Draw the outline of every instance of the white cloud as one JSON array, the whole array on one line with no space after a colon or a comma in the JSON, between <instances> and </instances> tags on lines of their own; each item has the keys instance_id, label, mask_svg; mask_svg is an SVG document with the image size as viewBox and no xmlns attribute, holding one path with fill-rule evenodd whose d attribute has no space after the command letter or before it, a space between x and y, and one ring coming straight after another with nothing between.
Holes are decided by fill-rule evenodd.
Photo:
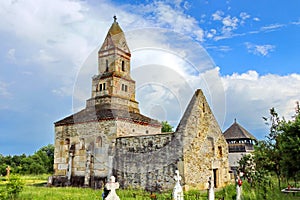
<instances>
[{"instance_id":1,"label":"white cloud","mask_svg":"<svg viewBox=\"0 0 300 200\"><path fill-rule=\"evenodd\" d=\"M255 21L259 21L261 20L257 17L254 17L253 20Z\"/></svg>"},{"instance_id":2,"label":"white cloud","mask_svg":"<svg viewBox=\"0 0 300 200\"><path fill-rule=\"evenodd\" d=\"M241 12L240 15L240 16L242 20L246 20L246 19L250 18L250 15L245 12Z\"/></svg>"},{"instance_id":3,"label":"white cloud","mask_svg":"<svg viewBox=\"0 0 300 200\"><path fill-rule=\"evenodd\" d=\"M246 47L247 48L249 53L253 53L254 55L258 55L265 56L269 55L269 53L275 50L275 45L266 44L264 45L258 45L247 42L245 43Z\"/></svg>"},{"instance_id":4,"label":"white cloud","mask_svg":"<svg viewBox=\"0 0 300 200\"><path fill-rule=\"evenodd\" d=\"M9 49L6 56L9 61L15 63L16 61L16 56L15 55L16 51L13 47L12 49Z\"/></svg>"},{"instance_id":5,"label":"white cloud","mask_svg":"<svg viewBox=\"0 0 300 200\"><path fill-rule=\"evenodd\" d=\"M231 121L227 122L228 126L234 118L238 118L246 128L249 127L253 127L251 131L257 131L257 133L263 134L267 127L263 123L262 116L269 116L269 108L275 107L281 115L288 118L292 116L294 112L295 102L300 100L300 91L298 87L300 83L300 74L292 74L284 76L274 75L275 74L260 75L255 71L249 71L245 73L228 75L222 78L227 99L227 119ZM260 135L261 139L262 135Z\"/></svg>"},{"instance_id":6,"label":"white cloud","mask_svg":"<svg viewBox=\"0 0 300 200\"><path fill-rule=\"evenodd\" d=\"M216 12L212 14L213 20L217 21L215 20L217 20L221 21L223 18L224 12L219 10L217 11Z\"/></svg>"},{"instance_id":7,"label":"white cloud","mask_svg":"<svg viewBox=\"0 0 300 200\"><path fill-rule=\"evenodd\" d=\"M264 31L273 31L285 26L284 24L272 24L270 25L269 25L261 27L261 29L259 30Z\"/></svg>"},{"instance_id":8,"label":"white cloud","mask_svg":"<svg viewBox=\"0 0 300 200\"><path fill-rule=\"evenodd\" d=\"M291 23L295 25L300 25L300 19L297 20L299 21L295 21Z\"/></svg>"},{"instance_id":9,"label":"white cloud","mask_svg":"<svg viewBox=\"0 0 300 200\"><path fill-rule=\"evenodd\" d=\"M184 13L185 8L183 7L184 8L177 6L175 8L171 5L161 1L155 1L155 2L144 7L142 7L139 5L137 6L142 15L144 15L147 19L151 19L153 21L153 25L158 26L164 28L168 28L175 31L180 33L189 35L193 37L197 40L199 41L203 41L204 32L202 28L199 27L198 22L196 19Z\"/></svg>"},{"instance_id":10,"label":"white cloud","mask_svg":"<svg viewBox=\"0 0 300 200\"><path fill-rule=\"evenodd\" d=\"M11 97L11 94L8 90L8 86L11 85L7 83L0 80L0 97L2 98L6 98Z\"/></svg>"}]
</instances>

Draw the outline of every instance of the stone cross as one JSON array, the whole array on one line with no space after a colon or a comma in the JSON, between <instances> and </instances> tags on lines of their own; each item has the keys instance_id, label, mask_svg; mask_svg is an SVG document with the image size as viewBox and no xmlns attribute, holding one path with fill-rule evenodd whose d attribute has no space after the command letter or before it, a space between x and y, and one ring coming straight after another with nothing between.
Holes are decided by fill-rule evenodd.
<instances>
[{"instance_id":1,"label":"stone cross","mask_svg":"<svg viewBox=\"0 0 300 200\"><path fill-rule=\"evenodd\" d=\"M6 171L6 176L9 177L10 175L10 170L11 170L10 166L7 166Z\"/></svg>"},{"instance_id":2,"label":"stone cross","mask_svg":"<svg viewBox=\"0 0 300 200\"><path fill-rule=\"evenodd\" d=\"M115 182L115 177L113 176L110 177L110 182L106 183L105 188L106 186L107 190L111 190L110 191L108 195L105 199L106 200L120 200L120 199L116 193L116 191L114 190L119 189L119 183L117 182Z\"/></svg>"},{"instance_id":3,"label":"stone cross","mask_svg":"<svg viewBox=\"0 0 300 200\"><path fill-rule=\"evenodd\" d=\"M179 175L179 171L177 170L175 171L176 175L175 174L174 178L176 182L175 187L174 186L172 197L173 195L173 200L183 200L184 198L183 191L181 185L180 186L181 176Z\"/></svg>"},{"instance_id":4,"label":"stone cross","mask_svg":"<svg viewBox=\"0 0 300 200\"><path fill-rule=\"evenodd\" d=\"M215 199L214 190L214 183L212 177L209 177L208 184L208 199L210 200L214 200Z\"/></svg>"}]
</instances>

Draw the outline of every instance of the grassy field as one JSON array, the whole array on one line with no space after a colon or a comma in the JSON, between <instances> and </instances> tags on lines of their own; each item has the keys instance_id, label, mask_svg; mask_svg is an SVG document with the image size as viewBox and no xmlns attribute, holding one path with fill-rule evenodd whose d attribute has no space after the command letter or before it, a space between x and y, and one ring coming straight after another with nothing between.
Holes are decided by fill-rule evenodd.
<instances>
[{"instance_id":1,"label":"grassy field","mask_svg":"<svg viewBox=\"0 0 300 200\"><path fill-rule=\"evenodd\" d=\"M95 190L88 188L62 187L46 187L47 179L49 175L42 175L40 176L22 176L21 179L25 182L25 186L19 196L16 200L84 200L98 200L102 199L102 190ZM140 190L117 190L117 194L118 194L121 200L150 200L150 193ZM300 200L300 194L294 195L296 196L290 195L282 194L274 188L268 188L266 192L266 199L274 200L278 200L282 199L287 200ZM243 200L249 200L264 199L262 195L261 196L262 191L258 189L252 189L248 183L243 183ZM230 200L235 199L235 185L230 185L225 188L218 190L215 195L217 200L223 196L225 200ZM184 200L203 200L207 199L207 191L189 191L184 194ZM171 200L171 191L163 193L156 193L157 197L157 200ZM0 190L5 189L5 185L7 181L5 177L0 177Z\"/></svg>"}]
</instances>

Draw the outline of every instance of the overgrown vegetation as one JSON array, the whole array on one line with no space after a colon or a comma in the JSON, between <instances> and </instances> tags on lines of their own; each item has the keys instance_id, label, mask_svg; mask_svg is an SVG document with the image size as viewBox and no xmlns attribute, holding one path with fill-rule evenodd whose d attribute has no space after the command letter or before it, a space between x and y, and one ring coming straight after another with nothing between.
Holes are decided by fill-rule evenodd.
<instances>
[{"instance_id":1,"label":"overgrown vegetation","mask_svg":"<svg viewBox=\"0 0 300 200\"><path fill-rule=\"evenodd\" d=\"M12 175L8 177L7 176L7 180L5 180L5 184L0 189L0 199L4 199L2 200L9 199L17 199L17 198L23 189L25 184L23 180L21 180L20 176L16 175Z\"/></svg>"},{"instance_id":2,"label":"overgrown vegetation","mask_svg":"<svg viewBox=\"0 0 300 200\"><path fill-rule=\"evenodd\" d=\"M244 172L244 178L249 181L250 186L256 190L256 196L259 195L259 198L266 199L279 199L273 194L267 191L270 190L275 190L274 185L273 177L276 177L277 181L277 185L276 190L280 191L282 188L286 188L289 184L292 187L297 187L297 184L300 174L300 110L299 103L296 104L295 114L292 119L287 121L284 117L280 117L274 108L270 108L270 117L264 117L266 124L270 126L270 131L265 140L258 142L255 147L254 155L244 156L239 162L239 171Z\"/></svg>"}]
</instances>

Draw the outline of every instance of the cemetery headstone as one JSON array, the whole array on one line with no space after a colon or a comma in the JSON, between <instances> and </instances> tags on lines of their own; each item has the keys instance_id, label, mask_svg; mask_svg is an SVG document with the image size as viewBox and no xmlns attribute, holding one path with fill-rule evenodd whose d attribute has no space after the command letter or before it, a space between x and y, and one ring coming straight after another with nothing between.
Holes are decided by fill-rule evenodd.
<instances>
[{"instance_id":1,"label":"cemetery headstone","mask_svg":"<svg viewBox=\"0 0 300 200\"><path fill-rule=\"evenodd\" d=\"M110 182L106 183L105 187L106 187L107 190L111 190L110 191L106 198L104 199L107 200L120 200L120 199L116 193L116 191L114 190L119 189L119 183L117 182L115 182L115 178L116 177L112 176L111 175Z\"/></svg>"},{"instance_id":2,"label":"cemetery headstone","mask_svg":"<svg viewBox=\"0 0 300 200\"><path fill-rule=\"evenodd\" d=\"M10 166L7 166L6 171L6 176L9 177L10 175L10 170L11 170Z\"/></svg>"},{"instance_id":3,"label":"cemetery headstone","mask_svg":"<svg viewBox=\"0 0 300 200\"><path fill-rule=\"evenodd\" d=\"M173 200L184 200L184 197L182 188L180 184L181 178L180 174L179 176L179 171L177 170L175 171L176 175L175 174L174 178L176 182L175 186L173 190Z\"/></svg>"},{"instance_id":4,"label":"cemetery headstone","mask_svg":"<svg viewBox=\"0 0 300 200\"><path fill-rule=\"evenodd\" d=\"M208 199L210 200L214 200L215 199L214 190L214 184L212 178L213 177L209 177L208 184Z\"/></svg>"}]
</instances>

